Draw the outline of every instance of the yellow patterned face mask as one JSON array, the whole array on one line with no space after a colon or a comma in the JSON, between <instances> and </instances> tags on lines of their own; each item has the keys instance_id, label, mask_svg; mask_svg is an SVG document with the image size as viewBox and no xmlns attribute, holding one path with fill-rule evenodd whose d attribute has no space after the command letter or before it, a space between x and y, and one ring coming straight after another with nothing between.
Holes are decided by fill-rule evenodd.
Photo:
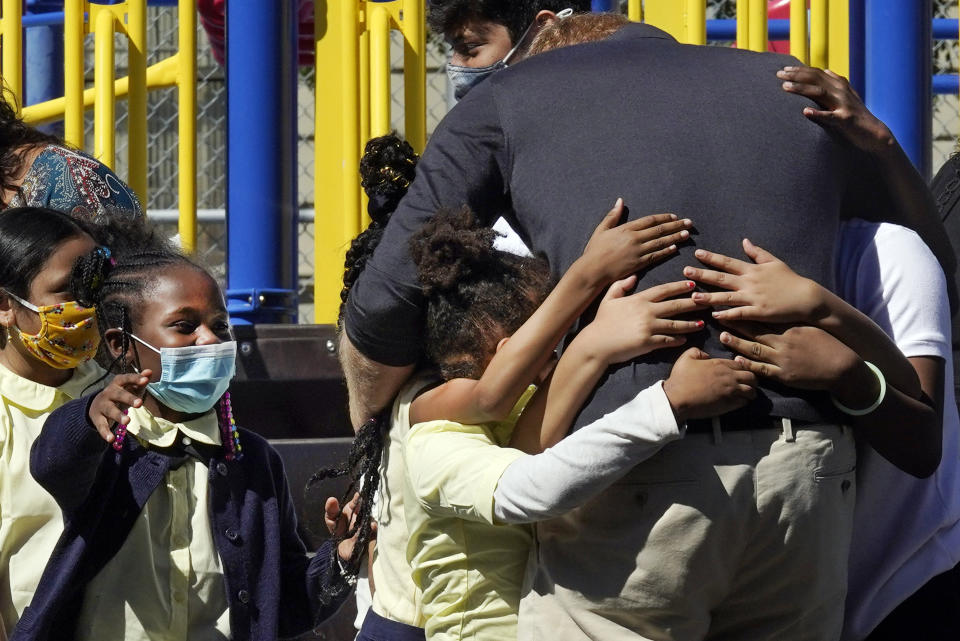
<instances>
[{"instance_id":1,"label":"yellow patterned face mask","mask_svg":"<svg viewBox=\"0 0 960 641\"><path fill-rule=\"evenodd\" d=\"M82 306L74 301L38 307L8 292L9 296L40 316L41 326L37 334L18 333L22 342L28 352L45 364L58 369L72 369L95 356L99 343L99 336L96 323L95 308Z\"/></svg>"}]
</instances>

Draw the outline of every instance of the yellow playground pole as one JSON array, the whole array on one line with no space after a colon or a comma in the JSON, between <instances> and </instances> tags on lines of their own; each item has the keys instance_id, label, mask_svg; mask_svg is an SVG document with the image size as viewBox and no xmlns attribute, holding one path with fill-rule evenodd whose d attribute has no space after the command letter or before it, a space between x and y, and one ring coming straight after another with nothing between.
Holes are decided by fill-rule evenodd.
<instances>
[{"instance_id":1,"label":"yellow playground pole","mask_svg":"<svg viewBox=\"0 0 960 641\"><path fill-rule=\"evenodd\" d=\"M815 67L826 68L828 64L828 0L811 0L810 9L810 65Z\"/></svg>"},{"instance_id":2,"label":"yellow playground pole","mask_svg":"<svg viewBox=\"0 0 960 641\"><path fill-rule=\"evenodd\" d=\"M791 0L790 5L790 53L795 57L805 64L809 64L809 53L807 35L807 15L806 0Z\"/></svg>"},{"instance_id":3,"label":"yellow playground pole","mask_svg":"<svg viewBox=\"0 0 960 641\"><path fill-rule=\"evenodd\" d=\"M12 103L18 111L22 108L23 97L22 70L22 0L2 0L2 80L5 87L12 95Z\"/></svg>"},{"instance_id":4,"label":"yellow playground pole","mask_svg":"<svg viewBox=\"0 0 960 641\"><path fill-rule=\"evenodd\" d=\"M115 168L115 141L114 66L114 15L110 6L101 6L91 17L95 25L95 78L96 100L94 108L94 119L95 157L109 167Z\"/></svg>"},{"instance_id":5,"label":"yellow playground pole","mask_svg":"<svg viewBox=\"0 0 960 641\"><path fill-rule=\"evenodd\" d=\"M360 80L359 13L357 3L352 3L351 9L341 15L341 26L344 38L341 42L342 94L341 112L343 136L342 148L343 164L341 177L342 181L343 203L341 214L344 218L344 227L345 241L359 233L361 224L361 208L359 171L361 118L360 113Z\"/></svg>"},{"instance_id":6,"label":"yellow playground pole","mask_svg":"<svg viewBox=\"0 0 960 641\"><path fill-rule=\"evenodd\" d=\"M197 230L196 163L197 138L196 133L197 110L196 105L196 9L194 0L178 0L178 53L176 57L177 67L178 109L178 161L178 203L179 211L178 230L183 250L187 253L193 253L196 249Z\"/></svg>"},{"instance_id":7,"label":"yellow playground pole","mask_svg":"<svg viewBox=\"0 0 960 641\"><path fill-rule=\"evenodd\" d=\"M848 78L850 74L849 63L849 45L850 35L849 12L849 2L835 0L829 3L828 12L828 46L827 63L830 69L836 73Z\"/></svg>"},{"instance_id":8,"label":"yellow playground pole","mask_svg":"<svg viewBox=\"0 0 960 641\"><path fill-rule=\"evenodd\" d=\"M645 21L669 33L678 40L683 41L685 37L684 18L685 3L677 0L644 0L644 17Z\"/></svg>"},{"instance_id":9,"label":"yellow playground pole","mask_svg":"<svg viewBox=\"0 0 960 641\"><path fill-rule=\"evenodd\" d=\"M749 10L750 0L736 0L736 44L737 48L745 49L749 48L749 22L750 14Z\"/></svg>"},{"instance_id":10,"label":"yellow playground pole","mask_svg":"<svg viewBox=\"0 0 960 641\"><path fill-rule=\"evenodd\" d=\"M391 95L390 34L390 16L386 8L377 5L373 5L369 23L370 41L371 86L370 93L370 105L371 137L381 136L390 132L391 126Z\"/></svg>"},{"instance_id":11,"label":"yellow playground pole","mask_svg":"<svg viewBox=\"0 0 960 641\"><path fill-rule=\"evenodd\" d=\"M706 44L706 0L686 0L685 13L685 42L689 44L702 45Z\"/></svg>"},{"instance_id":12,"label":"yellow playground pole","mask_svg":"<svg viewBox=\"0 0 960 641\"><path fill-rule=\"evenodd\" d=\"M641 0L629 0L628 5L628 19L635 22L640 22L644 19Z\"/></svg>"},{"instance_id":13,"label":"yellow playground pole","mask_svg":"<svg viewBox=\"0 0 960 641\"><path fill-rule=\"evenodd\" d=\"M146 50L147 46L146 29L146 0L128 0L127 7L128 62L129 83L128 104L128 142L129 168L128 183L140 199L143 206L147 205L147 101Z\"/></svg>"},{"instance_id":14,"label":"yellow playground pole","mask_svg":"<svg viewBox=\"0 0 960 641\"><path fill-rule=\"evenodd\" d=\"M405 137L418 153L422 152L426 142L426 42L424 0L403 0L402 29L405 36L404 61L405 125Z\"/></svg>"},{"instance_id":15,"label":"yellow playground pole","mask_svg":"<svg viewBox=\"0 0 960 641\"><path fill-rule=\"evenodd\" d=\"M83 0L66 0L64 7L65 14L64 27L64 64L65 68L64 115L64 137L66 142L79 149L84 148L84 43L84 16L85 4Z\"/></svg>"},{"instance_id":16,"label":"yellow playground pole","mask_svg":"<svg viewBox=\"0 0 960 641\"><path fill-rule=\"evenodd\" d=\"M750 15L748 31L749 43L749 49L760 52L766 51L768 43L767 24L767 0L750 0Z\"/></svg>"}]
</instances>

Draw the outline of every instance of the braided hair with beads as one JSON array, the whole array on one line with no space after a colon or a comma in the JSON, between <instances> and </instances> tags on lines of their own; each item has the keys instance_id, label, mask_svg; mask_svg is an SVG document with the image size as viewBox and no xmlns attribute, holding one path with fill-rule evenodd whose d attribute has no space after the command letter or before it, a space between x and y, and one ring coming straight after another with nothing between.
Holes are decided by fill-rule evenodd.
<instances>
[{"instance_id":1,"label":"braided hair with beads","mask_svg":"<svg viewBox=\"0 0 960 641\"><path fill-rule=\"evenodd\" d=\"M142 304L149 289L166 268L178 265L186 265L205 273L206 271L170 245L155 229L140 221L116 220L101 227L96 233L97 239L106 249L94 252L78 260L71 277L71 288L81 305L96 307L101 338L106 330L116 328L122 330L120 353L112 359L104 349L99 357L107 372L104 378L111 373L125 373L131 365L126 359L137 311ZM231 460L243 455L229 397L227 392L215 405L226 459ZM126 429L119 424L113 446L118 451L123 448Z\"/></svg>"},{"instance_id":2,"label":"braided hair with beads","mask_svg":"<svg viewBox=\"0 0 960 641\"><path fill-rule=\"evenodd\" d=\"M394 133L368 140L360 164L361 185L369 198L368 211L372 223L353 240L346 254L338 327L342 331L344 308L350 292L382 238L384 230L391 216L414 179L418 157L410 144ZM334 544L331 548L331 556L336 557L338 544L343 540L358 536L351 559L344 565L343 574L348 583L355 582L364 555L372 535L371 521L374 495L380 483L380 468L386 431L389 427L389 416L385 411L372 418L357 432L347 460L338 466L319 470L308 480L307 489L326 479L349 477L349 486L341 501L341 510L355 491L360 495L352 522L344 533L334 535ZM334 582L321 589L320 599L327 602L338 596L343 586Z\"/></svg>"}]
</instances>

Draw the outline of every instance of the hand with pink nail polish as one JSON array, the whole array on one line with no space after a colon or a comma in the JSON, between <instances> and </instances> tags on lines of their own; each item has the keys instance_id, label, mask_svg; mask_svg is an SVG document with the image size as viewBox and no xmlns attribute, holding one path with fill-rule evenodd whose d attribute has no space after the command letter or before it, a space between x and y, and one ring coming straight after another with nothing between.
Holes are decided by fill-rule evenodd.
<instances>
[{"instance_id":1,"label":"hand with pink nail polish","mask_svg":"<svg viewBox=\"0 0 960 641\"><path fill-rule=\"evenodd\" d=\"M743 248L752 263L701 249L695 252L697 259L712 269L706 269L689 266L683 269L684 276L702 284L709 285L724 290L716 292L696 292L691 296L696 303L723 309L712 312L718 320L731 321L746 320L785 323L815 323L827 313L826 304L827 291L814 281L796 274L787 264L744 238Z\"/></svg>"}]
</instances>

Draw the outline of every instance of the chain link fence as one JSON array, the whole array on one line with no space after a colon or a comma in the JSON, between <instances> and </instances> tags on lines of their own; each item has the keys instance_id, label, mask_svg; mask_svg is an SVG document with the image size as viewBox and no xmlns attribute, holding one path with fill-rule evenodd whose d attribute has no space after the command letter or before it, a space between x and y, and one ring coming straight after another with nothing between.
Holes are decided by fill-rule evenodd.
<instances>
[{"instance_id":1,"label":"chain link fence","mask_svg":"<svg viewBox=\"0 0 960 641\"><path fill-rule=\"evenodd\" d=\"M226 236L224 212L226 200L226 103L225 70L212 58L204 31L198 26L197 97L198 177L198 251L202 262L223 282L225 278ZM148 99L148 215L173 237L176 233L178 163L177 158L177 91L174 87L149 91ZM313 323L313 271L314 140L314 71L303 67L300 76L298 99L299 116L298 183L301 218L299 226L299 319L301 323ZM446 50L442 40L430 34L428 38L427 101L427 129L429 135L453 103L444 68ZM960 102L956 95L936 95L933 104L933 170L937 170L951 153L957 150L957 137L960 130ZM177 33L176 7L149 7L148 12L148 65L176 53ZM402 136L404 129L403 74L403 43L401 34L393 32L392 40L392 125ZM933 56L934 73L958 73L958 41L935 41ZM116 168L121 177L127 173L126 102L121 100L116 106L117 152ZM707 18L731 18L735 16L736 0L710 0L707 9ZM934 17L957 18L957 3L952 0L934 0ZM126 75L126 39L118 35L116 39L117 77ZM87 85L93 86L93 36L87 36L86 51ZM93 115L86 112L86 139L88 151L93 147ZM716 45L731 46L729 41Z\"/></svg>"}]
</instances>

